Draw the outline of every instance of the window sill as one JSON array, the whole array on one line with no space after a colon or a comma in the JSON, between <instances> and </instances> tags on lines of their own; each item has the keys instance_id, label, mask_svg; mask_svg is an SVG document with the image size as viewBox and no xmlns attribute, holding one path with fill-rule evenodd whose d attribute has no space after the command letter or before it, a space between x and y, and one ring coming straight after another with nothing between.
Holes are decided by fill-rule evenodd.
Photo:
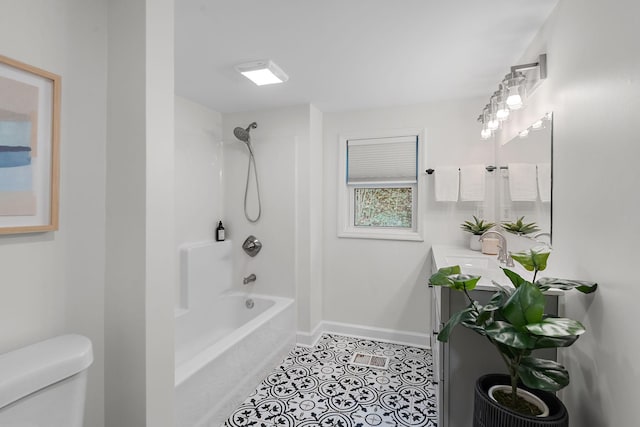
<instances>
[{"instance_id":1,"label":"window sill","mask_svg":"<svg viewBox=\"0 0 640 427\"><path fill-rule=\"evenodd\" d=\"M374 239L381 240L389 240L412 241L420 242L424 241L423 237L418 232L414 231L383 230L366 230L349 229L338 232L338 237L341 238Z\"/></svg>"}]
</instances>

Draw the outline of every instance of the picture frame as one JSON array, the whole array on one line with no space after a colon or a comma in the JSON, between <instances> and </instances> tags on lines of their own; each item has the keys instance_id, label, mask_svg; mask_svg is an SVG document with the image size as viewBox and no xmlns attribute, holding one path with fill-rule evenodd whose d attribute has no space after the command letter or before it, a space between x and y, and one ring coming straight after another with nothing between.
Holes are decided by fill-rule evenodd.
<instances>
[{"instance_id":1,"label":"picture frame","mask_svg":"<svg viewBox=\"0 0 640 427\"><path fill-rule=\"evenodd\" d=\"M59 149L61 86L61 76L4 56L0 55L0 235L25 233L48 232L58 230L59 200Z\"/></svg>"}]
</instances>

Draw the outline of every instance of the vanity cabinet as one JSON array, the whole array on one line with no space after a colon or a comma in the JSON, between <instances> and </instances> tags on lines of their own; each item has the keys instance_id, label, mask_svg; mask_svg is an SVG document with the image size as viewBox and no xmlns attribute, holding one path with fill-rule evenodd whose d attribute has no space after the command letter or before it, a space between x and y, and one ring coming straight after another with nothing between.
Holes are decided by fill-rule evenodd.
<instances>
[{"instance_id":1,"label":"vanity cabinet","mask_svg":"<svg viewBox=\"0 0 640 427\"><path fill-rule=\"evenodd\" d=\"M432 304L431 317L433 328L432 344L434 364L434 382L438 403L439 427L468 427L472 425L473 407L475 381L482 375L490 373L507 373L506 367L495 347L484 337L460 325L452 333L447 344L437 340L437 335L452 314L468 306L468 301L462 292L436 286L429 286ZM483 288L482 290L475 290L470 292L471 297L483 304L487 303L495 290ZM558 293L551 295L545 295L547 302L547 313L558 314L559 296ZM546 349L533 352L539 357L557 360L557 349ZM436 263L433 261L433 272L437 271Z\"/></svg>"}]
</instances>

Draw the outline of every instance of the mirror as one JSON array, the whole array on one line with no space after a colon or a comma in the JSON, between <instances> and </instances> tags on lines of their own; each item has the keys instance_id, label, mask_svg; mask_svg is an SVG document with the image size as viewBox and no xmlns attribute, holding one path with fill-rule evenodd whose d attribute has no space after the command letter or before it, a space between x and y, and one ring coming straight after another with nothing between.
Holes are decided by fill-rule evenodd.
<instances>
[{"instance_id":1,"label":"mirror","mask_svg":"<svg viewBox=\"0 0 640 427\"><path fill-rule=\"evenodd\" d=\"M496 154L496 161L500 168L497 172L497 181L498 217L500 222L515 222L523 216L523 223L531 223L535 222L540 231L527 234L528 238L538 235L538 240L551 244L552 180L552 166L553 114L548 112L546 115L530 125L517 136L499 147ZM546 236L538 233L549 233Z\"/></svg>"}]
</instances>

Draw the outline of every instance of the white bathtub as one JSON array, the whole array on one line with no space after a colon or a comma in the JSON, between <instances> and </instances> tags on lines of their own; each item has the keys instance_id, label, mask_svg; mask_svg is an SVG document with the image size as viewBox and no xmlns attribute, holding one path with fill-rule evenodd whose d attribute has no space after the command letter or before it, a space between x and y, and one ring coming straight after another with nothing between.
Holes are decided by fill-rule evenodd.
<instances>
[{"instance_id":1,"label":"white bathtub","mask_svg":"<svg viewBox=\"0 0 640 427\"><path fill-rule=\"evenodd\" d=\"M211 291L211 280L195 281L192 274L189 289L189 299L191 303L176 312L175 337L175 427L219 427L231 413L255 388L264 377L280 363L295 344L295 307L292 299L227 291L219 293ZM250 309L245 305L248 298L253 300L254 306ZM211 256L201 257L211 263ZM205 272L191 267L192 271ZM220 251L223 246L217 246L216 250Z\"/></svg>"}]
</instances>

